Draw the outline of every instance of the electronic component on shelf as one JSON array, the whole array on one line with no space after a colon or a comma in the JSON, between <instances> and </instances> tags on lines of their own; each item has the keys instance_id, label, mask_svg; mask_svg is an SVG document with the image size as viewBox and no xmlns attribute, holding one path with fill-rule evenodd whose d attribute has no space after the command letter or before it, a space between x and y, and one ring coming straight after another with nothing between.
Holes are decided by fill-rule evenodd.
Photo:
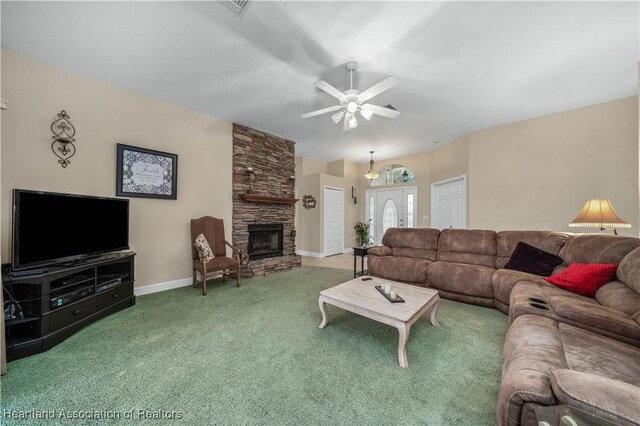
<instances>
[{"instance_id":1,"label":"electronic component on shelf","mask_svg":"<svg viewBox=\"0 0 640 426\"><path fill-rule=\"evenodd\" d=\"M88 295L93 294L94 290L93 284L83 286L71 292L59 295L50 299L50 308L52 309L60 307L68 304L74 301L82 298Z\"/></svg>"},{"instance_id":2,"label":"electronic component on shelf","mask_svg":"<svg viewBox=\"0 0 640 426\"><path fill-rule=\"evenodd\" d=\"M117 278L117 279L112 280L99 284L96 289L96 293L99 293L120 285L122 283L122 279L121 278Z\"/></svg>"},{"instance_id":3,"label":"electronic component on shelf","mask_svg":"<svg viewBox=\"0 0 640 426\"><path fill-rule=\"evenodd\" d=\"M41 275L49 271L48 270L47 268L38 268L36 269L29 269L11 272L10 275L12 277L19 277L35 275Z\"/></svg>"}]
</instances>

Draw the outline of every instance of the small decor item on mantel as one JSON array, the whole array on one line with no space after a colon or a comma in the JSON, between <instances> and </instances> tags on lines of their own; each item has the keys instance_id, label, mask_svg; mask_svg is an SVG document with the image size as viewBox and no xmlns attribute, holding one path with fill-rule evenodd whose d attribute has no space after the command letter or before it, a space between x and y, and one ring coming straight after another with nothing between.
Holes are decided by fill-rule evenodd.
<instances>
[{"instance_id":1,"label":"small decor item on mantel","mask_svg":"<svg viewBox=\"0 0 640 426\"><path fill-rule=\"evenodd\" d=\"M65 169L70 163L70 158L74 156L76 152L76 148L74 144L75 128L70 121L70 117L64 109L56 115L58 118L53 121L51 125L52 137L54 140L51 145L51 150L58 158L58 163Z\"/></svg>"},{"instance_id":2,"label":"small decor item on mantel","mask_svg":"<svg viewBox=\"0 0 640 426\"><path fill-rule=\"evenodd\" d=\"M316 206L316 198L310 195L303 195L303 205L305 209L309 209L317 207Z\"/></svg>"},{"instance_id":3,"label":"small decor item on mantel","mask_svg":"<svg viewBox=\"0 0 640 426\"><path fill-rule=\"evenodd\" d=\"M141 148L117 143L116 196L167 199L177 200L177 169L178 155L164 152Z\"/></svg>"}]
</instances>

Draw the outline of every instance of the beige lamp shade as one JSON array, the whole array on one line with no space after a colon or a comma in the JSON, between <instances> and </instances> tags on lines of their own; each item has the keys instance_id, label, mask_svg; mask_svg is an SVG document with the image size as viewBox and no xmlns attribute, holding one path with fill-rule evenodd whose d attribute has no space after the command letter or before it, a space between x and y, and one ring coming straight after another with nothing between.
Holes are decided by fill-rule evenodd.
<instances>
[{"instance_id":1,"label":"beige lamp shade","mask_svg":"<svg viewBox=\"0 0 640 426\"><path fill-rule=\"evenodd\" d=\"M602 229L621 228L631 228L631 225L627 222L623 220L617 215L610 202L609 199L594 199L592 200L587 200L579 214L569 225L569 227L594 227Z\"/></svg>"}]
</instances>

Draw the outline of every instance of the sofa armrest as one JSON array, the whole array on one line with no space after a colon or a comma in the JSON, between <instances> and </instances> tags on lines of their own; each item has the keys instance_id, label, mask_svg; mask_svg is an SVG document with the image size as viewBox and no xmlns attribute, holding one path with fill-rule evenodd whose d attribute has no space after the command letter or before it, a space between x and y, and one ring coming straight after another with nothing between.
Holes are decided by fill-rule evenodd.
<instances>
[{"instance_id":1,"label":"sofa armrest","mask_svg":"<svg viewBox=\"0 0 640 426\"><path fill-rule=\"evenodd\" d=\"M392 250L390 247L384 246L374 246L376 247L369 248L367 251L367 255L380 256L388 256L392 254Z\"/></svg>"},{"instance_id":2,"label":"sofa armrest","mask_svg":"<svg viewBox=\"0 0 640 426\"><path fill-rule=\"evenodd\" d=\"M550 381L553 391L559 402L570 407L576 408L585 412L623 425L640 424L640 387L606 377L572 370L561 369L551 371Z\"/></svg>"},{"instance_id":3,"label":"sofa armrest","mask_svg":"<svg viewBox=\"0 0 640 426\"><path fill-rule=\"evenodd\" d=\"M577 323L617 335L640 340L640 325L629 316L622 312L614 309L591 303L584 302L571 297L556 296L549 298L549 304L557 316L568 320Z\"/></svg>"},{"instance_id":4,"label":"sofa armrest","mask_svg":"<svg viewBox=\"0 0 640 426\"><path fill-rule=\"evenodd\" d=\"M545 406L556 405L556 400L550 386L548 376L541 372L533 370L521 370L509 372L504 374L499 393L498 399L497 414L496 412L498 426L520 426L523 407L526 403L534 403Z\"/></svg>"}]
</instances>

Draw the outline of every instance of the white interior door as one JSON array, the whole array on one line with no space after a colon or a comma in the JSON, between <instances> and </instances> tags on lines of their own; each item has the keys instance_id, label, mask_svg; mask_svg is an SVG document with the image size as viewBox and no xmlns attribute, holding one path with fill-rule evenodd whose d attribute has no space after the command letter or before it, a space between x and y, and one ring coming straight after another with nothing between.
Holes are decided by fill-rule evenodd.
<instances>
[{"instance_id":1,"label":"white interior door","mask_svg":"<svg viewBox=\"0 0 640 426\"><path fill-rule=\"evenodd\" d=\"M343 253L344 225L344 194L343 189L324 187L324 255L327 256Z\"/></svg>"},{"instance_id":2,"label":"white interior door","mask_svg":"<svg viewBox=\"0 0 640 426\"><path fill-rule=\"evenodd\" d=\"M439 229L450 228L458 228L462 229L466 228L466 176L462 176L434 183L431 188L431 227Z\"/></svg>"},{"instance_id":3,"label":"white interior door","mask_svg":"<svg viewBox=\"0 0 640 426\"><path fill-rule=\"evenodd\" d=\"M387 229L393 227L416 227L417 209L417 187L402 187L404 188L373 190L367 191L367 210L366 214L371 226L373 241L377 244L381 243L382 237Z\"/></svg>"}]
</instances>

